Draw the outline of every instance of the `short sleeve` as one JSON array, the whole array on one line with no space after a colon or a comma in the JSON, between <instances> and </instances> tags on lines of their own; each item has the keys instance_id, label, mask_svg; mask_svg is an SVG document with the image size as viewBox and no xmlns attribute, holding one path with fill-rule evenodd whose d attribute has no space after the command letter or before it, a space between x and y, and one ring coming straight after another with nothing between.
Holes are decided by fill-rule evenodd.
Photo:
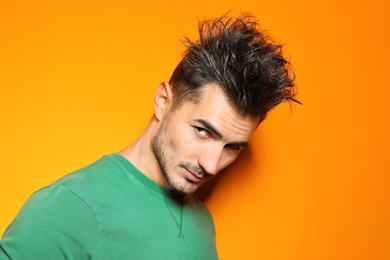
<instances>
[{"instance_id":1,"label":"short sleeve","mask_svg":"<svg viewBox=\"0 0 390 260\"><path fill-rule=\"evenodd\" d=\"M95 254L98 241L99 226L93 211L87 203L68 188L61 186L51 186L38 191L29 198L16 217L6 230L0 243L0 259L93 259Z\"/></svg>"}]
</instances>

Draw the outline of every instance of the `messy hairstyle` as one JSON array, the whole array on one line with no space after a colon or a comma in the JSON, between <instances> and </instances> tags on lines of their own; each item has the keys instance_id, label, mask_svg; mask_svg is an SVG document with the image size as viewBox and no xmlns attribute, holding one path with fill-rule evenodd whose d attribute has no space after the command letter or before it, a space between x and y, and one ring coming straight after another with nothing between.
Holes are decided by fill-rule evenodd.
<instances>
[{"instance_id":1,"label":"messy hairstyle","mask_svg":"<svg viewBox=\"0 0 390 260\"><path fill-rule=\"evenodd\" d=\"M172 87L173 97L173 109L177 108L185 101L199 102L202 87L207 84L216 84L221 88L240 114L244 116L250 116L254 118L259 118L259 123L265 119L267 112L280 103L286 101L298 102L295 98L294 75L289 66L289 62L283 57L282 46L276 43L264 32L259 29L256 19L251 14L243 14L237 18L231 18L226 15L214 20L206 20L199 23L199 31L200 37L198 41L193 41L185 37L183 41L187 48L181 61L174 70L169 82Z\"/></svg>"}]
</instances>

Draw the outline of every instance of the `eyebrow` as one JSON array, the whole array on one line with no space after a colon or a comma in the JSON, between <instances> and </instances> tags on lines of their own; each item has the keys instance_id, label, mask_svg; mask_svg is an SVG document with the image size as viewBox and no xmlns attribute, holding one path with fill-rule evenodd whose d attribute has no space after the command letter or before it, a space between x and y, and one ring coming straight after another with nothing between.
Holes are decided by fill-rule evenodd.
<instances>
[{"instance_id":1,"label":"eyebrow","mask_svg":"<svg viewBox=\"0 0 390 260\"><path fill-rule=\"evenodd\" d=\"M220 138L223 138L222 134L209 122L205 120L201 119L196 119L195 121L203 125L203 127L207 129L208 130L213 133ZM242 147L246 147L248 144L248 142L233 142L228 144L232 145L236 145Z\"/></svg>"},{"instance_id":2,"label":"eyebrow","mask_svg":"<svg viewBox=\"0 0 390 260\"><path fill-rule=\"evenodd\" d=\"M208 130L212 132L220 138L224 137L222 135L212 124L205 120L201 119L197 119L194 121L196 121L201 124Z\"/></svg>"}]
</instances>

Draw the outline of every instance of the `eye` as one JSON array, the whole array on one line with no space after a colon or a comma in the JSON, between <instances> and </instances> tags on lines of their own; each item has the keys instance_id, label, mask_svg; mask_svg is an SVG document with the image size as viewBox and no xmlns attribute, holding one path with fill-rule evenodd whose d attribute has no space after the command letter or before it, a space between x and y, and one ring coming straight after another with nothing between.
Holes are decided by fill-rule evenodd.
<instances>
[{"instance_id":1,"label":"eye","mask_svg":"<svg viewBox=\"0 0 390 260\"><path fill-rule=\"evenodd\" d=\"M232 144L227 144L225 147L230 150L233 151L240 151L243 147L238 145Z\"/></svg>"},{"instance_id":2,"label":"eye","mask_svg":"<svg viewBox=\"0 0 390 260\"><path fill-rule=\"evenodd\" d=\"M195 131L198 137L199 136L201 138L209 138L210 136L210 135L209 131L203 128L199 127L195 127Z\"/></svg>"}]
</instances>

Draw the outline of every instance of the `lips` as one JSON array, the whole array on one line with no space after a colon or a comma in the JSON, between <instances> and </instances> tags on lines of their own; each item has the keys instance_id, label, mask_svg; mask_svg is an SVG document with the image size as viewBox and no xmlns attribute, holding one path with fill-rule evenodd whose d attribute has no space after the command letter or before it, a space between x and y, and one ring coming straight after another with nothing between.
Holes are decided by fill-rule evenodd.
<instances>
[{"instance_id":1,"label":"lips","mask_svg":"<svg viewBox=\"0 0 390 260\"><path fill-rule=\"evenodd\" d=\"M186 168L184 168L186 172L186 178L189 182L196 183L200 182L204 180L204 178L199 176L194 173L190 171Z\"/></svg>"}]
</instances>

